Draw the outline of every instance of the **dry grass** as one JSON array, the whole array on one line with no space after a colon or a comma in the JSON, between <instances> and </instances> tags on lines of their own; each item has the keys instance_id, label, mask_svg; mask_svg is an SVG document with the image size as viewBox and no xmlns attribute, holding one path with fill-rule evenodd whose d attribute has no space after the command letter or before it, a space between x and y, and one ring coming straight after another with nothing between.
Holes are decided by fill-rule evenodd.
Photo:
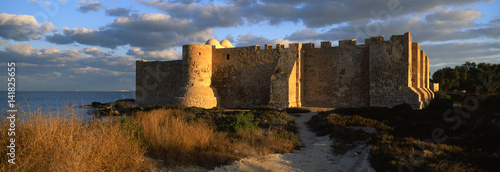
<instances>
[{"instance_id":1,"label":"dry grass","mask_svg":"<svg viewBox=\"0 0 500 172\"><path fill-rule=\"evenodd\" d=\"M196 120L193 114L181 110L161 109L148 112L141 112L136 115L134 120L142 127L142 131L146 145L150 148L149 153L152 157L163 160L166 166L170 166L185 165L183 166L196 165L207 168L211 168L232 162L243 157L254 155L261 155L279 152L289 152L293 150L294 146L292 142L286 139L281 137L272 131L264 131L260 129L254 130L240 130L235 133L218 132L204 120Z\"/></svg>"},{"instance_id":2,"label":"dry grass","mask_svg":"<svg viewBox=\"0 0 500 172\"><path fill-rule=\"evenodd\" d=\"M283 152L291 152L297 143L292 141L296 136L291 132L283 130L264 130L259 128L252 130L240 130L236 132L225 132L217 131L216 119L218 115L207 113L211 120L204 119L187 110L162 109L145 112L138 112L134 117L97 120L84 125L75 108L70 107L63 110L47 111L37 111L20 114L26 117L18 121L16 128L16 164L12 165L7 162L7 156L2 156L0 164L0 171L148 171L159 167L150 158L162 160L165 167L184 166L190 166L195 165L207 168L211 168L232 162L246 156ZM10 142L7 132L0 132L0 146L5 148ZM0 125L1 131L7 131L10 123L6 120ZM7 149L0 149L0 154L7 155Z\"/></svg>"},{"instance_id":3,"label":"dry grass","mask_svg":"<svg viewBox=\"0 0 500 172\"><path fill-rule=\"evenodd\" d=\"M150 149L150 154L156 158L162 159L167 166L184 165L191 165L193 164L205 166L212 166L216 163L223 162L228 162L238 158L233 156L223 154L217 152L227 152L227 148L219 145L229 144L222 135L215 133L206 123L194 121L188 122L187 119L189 114L179 110L166 110L156 110L149 112L141 112L137 114L134 120L143 128L142 131L146 146Z\"/></svg>"},{"instance_id":4,"label":"dry grass","mask_svg":"<svg viewBox=\"0 0 500 172\"><path fill-rule=\"evenodd\" d=\"M145 150L141 147L139 142L135 141L120 130L119 124L109 121L96 121L90 124L83 125L81 119L77 117L76 110L67 107L65 110L52 112L51 111L43 112L40 110L34 112L20 113L26 117L19 121L19 115L17 116L18 122L16 126L16 134L15 138L16 150L16 164L12 165L7 162L7 156L2 156L0 164L0 171L138 171L147 169L150 163L144 159ZM9 143L9 137L6 132L0 132L0 154L6 155L8 149L4 149ZM9 122L5 121L0 125L1 131L7 131Z\"/></svg>"}]
</instances>

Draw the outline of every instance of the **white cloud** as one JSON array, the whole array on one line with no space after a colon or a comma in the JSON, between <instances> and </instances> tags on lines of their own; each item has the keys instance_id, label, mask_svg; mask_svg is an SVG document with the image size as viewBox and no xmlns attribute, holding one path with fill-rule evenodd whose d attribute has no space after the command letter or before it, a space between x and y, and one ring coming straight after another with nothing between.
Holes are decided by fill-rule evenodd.
<instances>
[{"instance_id":1,"label":"white cloud","mask_svg":"<svg viewBox=\"0 0 500 172\"><path fill-rule=\"evenodd\" d=\"M189 20L185 19L179 19L173 18L169 15L162 14L156 13L143 13L145 14L140 14L128 17L118 17L112 25L118 28L122 28L137 31L162 31L175 30L179 31L183 29L188 31L190 30L197 31L198 29L194 27ZM190 32L186 32L185 35L190 34ZM185 32L179 32L182 34Z\"/></svg>"},{"instance_id":2,"label":"white cloud","mask_svg":"<svg viewBox=\"0 0 500 172\"><path fill-rule=\"evenodd\" d=\"M5 50L0 50L0 64L13 59L17 62L19 69L19 82L24 83L18 88L21 90L51 90L55 89L60 90L109 90L115 88L117 83L121 89L132 89L135 70L135 64L136 58L128 56L118 56L106 53L96 47L91 47L79 49L72 49L62 50L57 47L43 48L35 48L27 44L14 44L6 46Z\"/></svg>"},{"instance_id":3,"label":"white cloud","mask_svg":"<svg viewBox=\"0 0 500 172\"><path fill-rule=\"evenodd\" d=\"M67 44L77 42L81 44L113 48L124 45L130 45L135 47L161 49L179 46L190 43L197 42L203 42L209 39L213 32L211 28L202 28L196 27L190 20L173 18L169 15L154 13L148 13L144 14L138 14L126 17L120 17L107 27L100 29L76 28L71 29L67 28L63 28L63 34L56 33L46 37L49 42L60 44Z\"/></svg>"},{"instance_id":4,"label":"white cloud","mask_svg":"<svg viewBox=\"0 0 500 172\"><path fill-rule=\"evenodd\" d=\"M430 59L431 68L431 72L435 71L446 66L451 67L462 64L467 61L475 62L500 63L500 42L458 42L454 43L435 43L421 44L422 49L426 52Z\"/></svg>"},{"instance_id":5,"label":"white cloud","mask_svg":"<svg viewBox=\"0 0 500 172\"><path fill-rule=\"evenodd\" d=\"M111 16L123 17L124 16L130 16L132 12L132 10L124 8L109 8L105 10L105 14Z\"/></svg>"},{"instance_id":6,"label":"white cloud","mask_svg":"<svg viewBox=\"0 0 500 172\"><path fill-rule=\"evenodd\" d=\"M48 22L42 25L37 22L33 16L29 15L17 15L13 14L1 13L0 16L0 37L7 39L10 39L18 41L27 41L31 39L40 39L43 34L52 31L56 30L52 23Z\"/></svg>"},{"instance_id":7,"label":"white cloud","mask_svg":"<svg viewBox=\"0 0 500 172\"><path fill-rule=\"evenodd\" d=\"M82 51L83 52L86 54L97 56L101 55L105 55L107 53L102 52L101 50L96 47L92 47L88 48L83 48Z\"/></svg>"},{"instance_id":8,"label":"white cloud","mask_svg":"<svg viewBox=\"0 0 500 172\"><path fill-rule=\"evenodd\" d=\"M176 60L181 58L181 52L171 49L160 50L144 51L142 49L138 48L131 48L127 53L127 55L130 55L140 59L151 60Z\"/></svg>"},{"instance_id":9,"label":"white cloud","mask_svg":"<svg viewBox=\"0 0 500 172\"><path fill-rule=\"evenodd\" d=\"M238 35L237 42L236 46L244 46L261 45L269 44L272 42L269 39L262 36L258 36L251 34L253 33L247 33L249 34L242 35Z\"/></svg>"},{"instance_id":10,"label":"white cloud","mask_svg":"<svg viewBox=\"0 0 500 172\"><path fill-rule=\"evenodd\" d=\"M85 1L83 0L79 2L80 6L78 8L79 11L85 13L86 13L90 11L97 11L105 7L102 6L102 2L98 1L91 1L93 0Z\"/></svg>"},{"instance_id":11,"label":"white cloud","mask_svg":"<svg viewBox=\"0 0 500 172\"><path fill-rule=\"evenodd\" d=\"M39 52L36 53L39 55L53 55L57 54L61 52L58 47L52 47L50 48L41 49Z\"/></svg>"},{"instance_id":12,"label":"white cloud","mask_svg":"<svg viewBox=\"0 0 500 172\"><path fill-rule=\"evenodd\" d=\"M373 21L369 20L359 23L351 23L338 27L332 28L323 32L318 32L311 29L306 29L297 31L285 37L285 39L301 41L324 40L358 39L358 43L362 43L367 38L373 36L384 35L388 37L395 34L398 35L409 31L413 37L413 42L434 41L461 40L485 37L495 37L495 35L500 35L500 27L489 24L483 26L479 26L473 22L484 15L474 9L442 9L429 14L425 17L421 16L403 16L389 20ZM457 15L462 17L455 17Z\"/></svg>"},{"instance_id":13,"label":"white cloud","mask_svg":"<svg viewBox=\"0 0 500 172\"><path fill-rule=\"evenodd\" d=\"M28 56L37 51L37 49L32 47L28 44L10 44L12 45L7 45L5 48L7 52L10 52L19 54L24 56Z\"/></svg>"},{"instance_id":14,"label":"white cloud","mask_svg":"<svg viewBox=\"0 0 500 172\"><path fill-rule=\"evenodd\" d=\"M491 2L491 0L446 0L438 1L432 0L410 1L398 1L394 0L382 2L378 1L355 0L347 1L317 0L311 1L289 0L261 0L263 1L250 0L226 1L226 5L213 5L191 0L163 1L154 0L137 0L142 4L155 7L177 18L187 18L197 23L201 26L212 27L225 27L243 25L247 23L253 24L260 23L267 23L274 25L285 22L302 23L311 28L317 28L347 22L354 22L381 18L389 16L395 18L412 14L417 14L426 13L449 6L459 7L474 3L483 2Z\"/></svg>"},{"instance_id":15,"label":"white cloud","mask_svg":"<svg viewBox=\"0 0 500 172\"><path fill-rule=\"evenodd\" d=\"M74 68L70 70L77 74L86 74L102 76L119 76L125 74L126 74L126 72L116 71L112 71L104 69L98 68L87 67L83 68Z\"/></svg>"}]
</instances>

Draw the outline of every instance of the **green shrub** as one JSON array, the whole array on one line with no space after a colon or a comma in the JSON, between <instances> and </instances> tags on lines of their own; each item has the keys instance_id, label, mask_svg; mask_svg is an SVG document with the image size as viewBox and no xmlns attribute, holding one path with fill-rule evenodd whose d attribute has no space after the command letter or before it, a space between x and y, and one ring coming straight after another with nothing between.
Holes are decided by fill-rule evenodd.
<instances>
[{"instance_id":1,"label":"green shrub","mask_svg":"<svg viewBox=\"0 0 500 172\"><path fill-rule=\"evenodd\" d=\"M225 124L224 123L221 127L222 132L223 131L236 133L240 130L244 130L251 131L258 125L254 122L254 115L251 113L240 112L226 119Z\"/></svg>"},{"instance_id":2,"label":"green shrub","mask_svg":"<svg viewBox=\"0 0 500 172\"><path fill-rule=\"evenodd\" d=\"M166 105L165 108L168 109L173 109L184 110L186 107L183 105Z\"/></svg>"},{"instance_id":3,"label":"green shrub","mask_svg":"<svg viewBox=\"0 0 500 172\"><path fill-rule=\"evenodd\" d=\"M283 130L281 130L281 131L274 134L277 137L281 139L288 140L297 148L301 147L303 146L301 142L300 141L299 136L294 133L289 131Z\"/></svg>"},{"instance_id":4,"label":"green shrub","mask_svg":"<svg viewBox=\"0 0 500 172\"><path fill-rule=\"evenodd\" d=\"M427 109L434 110L439 110L448 109L453 107L453 101L450 95L444 94L436 94L434 99L432 100L431 101L428 106Z\"/></svg>"},{"instance_id":5,"label":"green shrub","mask_svg":"<svg viewBox=\"0 0 500 172\"><path fill-rule=\"evenodd\" d=\"M256 107L255 110L258 111L278 111L278 109L272 106L268 105L263 105Z\"/></svg>"},{"instance_id":6,"label":"green shrub","mask_svg":"<svg viewBox=\"0 0 500 172\"><path fill-rule=\"evenodd\" d=\"M144 143L144 137L142 133L143 128L137 123L134 122L133 117L127 117L118 121L120 121L120 127L124 133L132 138L139 140L140 142Z\"/></svg>"},{"instance_id":7,"label":"green shrub","mask_svg":"<svg viewBox=\"0 0 500 172\"><path fill-rule=\"evenodd\" d=\"M100 102L95 102L95 101L91 103L91 107L94 108L101 108L107 106L109 106Z\"/></svg>"},{"instance_id":8,"label":"green shrub","mask_svg":"<svg viewBox=\"0 0 500 172\"><path fill-rule=\"evenodd\" d=\"M290 114L293 113L307 113L312 111L306 108L300 107L294 107L292 108L287 108L285 111Z\"/></svg>"},{"instance_id":9,"label":"green shrub","mask_svg":"<svg viewBox=\"0 0 500 172\"><path fill-rule=\"evenodd\" d=\"M401 103L403 104L396 105L390 109L394 110L392 111L403 112L413 111L413 109L411 105L407 103Z\"/></svg>"},{"instance_id":10,"label":"green shrub","mask_svg":"<svg viewBox=\"0 0 500 172\"><path fill-rule=\"evenodd\" d=\"M148 105L143 108L143 110L147 112L150 111L160 109L166 109L166 108L165 106L156 104L157 105Z\"/></svg>"},{"instance_id":11,"label":"green shrub","mask_svg":"<svg viewBox=\"0 0 500 172\"><path fill-rule=\"evenodd\" d=\"M114 108L130 108L133 107L124 101L118 101L114 104Z\"/></svg>"}]
</instances>

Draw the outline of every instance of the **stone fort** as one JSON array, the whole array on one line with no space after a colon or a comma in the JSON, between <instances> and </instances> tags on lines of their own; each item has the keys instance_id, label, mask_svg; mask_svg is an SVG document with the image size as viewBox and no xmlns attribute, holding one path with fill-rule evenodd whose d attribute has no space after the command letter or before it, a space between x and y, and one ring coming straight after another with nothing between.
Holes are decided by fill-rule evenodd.
<instances>
[{"instance_id":1,"label":"stone fort","mask_svg":"<svg viewBox=\"0 0 500 172\"><path fill-rule=\"evenodd\" d=\"M269 105L279 108L299 107L303 106L312 107L362 107L375 106L390 107L406 102L416 109L424 108L435 95L429 88L429 59L421 49L418 43L412 42L412 38L409 32L402 35L392 35L389 40L384 40L384 36L376 36L366 39L364 44L357 45L355 39L339 41L338 46L332 47L332 41L322 41L320 47L316 48L313 43L290 43L287 48L282 44L277 44L274 49L270 43L262 48L258 45L243 47L233 47L228 40L218 41L212 38L204 44L191 44L182 46L182 60L168 61L150 61L140 60L136 62L136 101L138 105L169 104L177 104L207 108L219 106L226 108L251 108L263 105Z\"/></svg>"}]
</instances>

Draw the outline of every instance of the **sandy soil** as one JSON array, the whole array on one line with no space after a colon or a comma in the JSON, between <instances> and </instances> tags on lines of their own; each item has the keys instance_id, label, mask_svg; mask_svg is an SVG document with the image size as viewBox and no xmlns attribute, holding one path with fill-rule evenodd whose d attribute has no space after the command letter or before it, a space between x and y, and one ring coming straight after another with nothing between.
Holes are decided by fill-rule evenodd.
<instances>
[{"instance_id":1,"label":"sandy soil","mask_svg":"<svg viewBox=\"0 0 500 172\"><path fill-rule=\"evenodd\" d=\"M365 144L359 146L343 155L333 155L331 145L332 141L327 136L321 137L317 137L314 133L310 131L305 122L318 112L312 112L310 113L304 113L299 116L295 117L296 123L299 128L299 136L305 147L292 153L284 154L273 154L261 156L255 156L242 159L233 163L233 164L214 169L213 171L218 172L243 171L247 172L276 171L342 171L375 171L370 165L368 158L369 158L369 154L370 146Z\"/></svg>"}]
</instances>

